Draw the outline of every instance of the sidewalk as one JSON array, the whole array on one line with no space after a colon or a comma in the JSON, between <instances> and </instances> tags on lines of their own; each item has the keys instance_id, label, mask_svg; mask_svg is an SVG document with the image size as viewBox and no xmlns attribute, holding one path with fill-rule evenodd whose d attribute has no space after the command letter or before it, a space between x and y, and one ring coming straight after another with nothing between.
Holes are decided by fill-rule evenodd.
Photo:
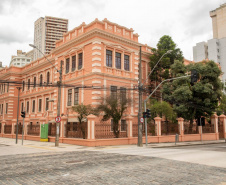
<instances>
[{"instance_id":1,"label":"sidewalk","mask_svg":"<svg viewBox=\"0 0 226 185\"><path fill-rule=\"evenodd\" d=\"M59 143L59 147L55 147L55 143L51 142L42 142L38 141L24 140L23 146L21 139L18 139L18 144L14 143L17 141L14 139L8 138L4 138L0 137L0 155L10 155L28 153L49 152L62 152L79 151L84 150L95 151L103 149L116 148L137 148L137 145L126 145L110 146L90 147L75 145L67 144L63 143ZM168 143L152 143L147 145L147 148L160 148L177 147L187 146L198 145L207 145L212 144L225 143L225 140L215 140L213 141L200 141L186 142ZM146 148L146 144L143 144L143 148ZM11 146L10 149L6 146ZM4 151L3 149L4 146Z\"/></svg>"},{"instance_id":2,"label":"sidewalk","mask_svg":"<svg viewBox=\"0 0 226 185\"><path fill-rule=\"evenodd\" d=\"M225 143L226 145L226 140L214 140L212 141L198 141L182 142L177 142L176 144L174 143L158 143L148 144L147 148L148 147L155 148L173 147L187 146L200 145L205 145L212 144ZM146 146L145 143L144 145Z\"/></svg>"}]
</instances>

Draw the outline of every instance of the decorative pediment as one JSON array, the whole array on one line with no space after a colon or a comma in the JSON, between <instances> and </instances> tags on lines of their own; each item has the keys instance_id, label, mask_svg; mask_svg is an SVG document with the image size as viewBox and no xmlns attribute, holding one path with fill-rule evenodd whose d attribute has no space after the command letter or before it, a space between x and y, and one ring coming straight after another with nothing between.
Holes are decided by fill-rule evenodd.
<instances>
[{"instance_id":1,"label":"decorative pediment","mask_svg":"<svg viewBox=\"0 0 226 185\"><path fill-rule=\"evenodd\" d=\"M128 49L128 48L121 45L109 43L108 42L104 42L105 45L111 47L118 49L125 50L126 51L130 51L131 53L131 49Z\"/></svg>"}]
</instances>

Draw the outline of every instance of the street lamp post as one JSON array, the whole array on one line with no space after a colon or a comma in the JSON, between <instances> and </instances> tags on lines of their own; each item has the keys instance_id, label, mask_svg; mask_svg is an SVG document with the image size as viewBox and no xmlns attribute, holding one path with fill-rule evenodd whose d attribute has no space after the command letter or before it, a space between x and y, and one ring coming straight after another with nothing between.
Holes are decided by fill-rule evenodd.
<instances>
[{"instance_id":1,"label":"street lamp post","mask_svg":"<svg viewBox=\"0 0 226 185\"><path fill-rule=\"evenodd\" d=\"M59 74L59 81L57 81L58 93L57 109L57 117L60 117L60 112L61 96L61 92L62 76L62 65L63 61L61 61L60 68L60 70L57 69L53 64L42 52L38 47L32 44L29 44L29 46L33 47L33 48L38 50L45 58L56 70ZM57 148L59 145L59 127L60 123L58 121L56 124L56 130L55 145Z\"/></svg>"},{"instance_id":2,"label":"street lamp post","mask_svg":"<svg viewBox=\"0 0 226 185\"><path fill-rule=\"evenodd\" d=\"M141 80L141 45L140 48L140 55L139 72L139 88L138 86L139 92L139 105L138 122L139 123L138 126L138 146L142 147L142 128L140 121L141 113L142 112L141 109L141 101L140 103L142 97L141 93L143 86L144 82L145 84L146 82L149 78L149 77L153 72L163 57L167 54L171 53L172 51L173 50L169 50L164 53L160 58L151 71L148 75L146 79L143 83L142 85ZM146 146L147 144L147 118L145 118L145 128L146 142ZM144 108L146 112L146 104L147 98L144 102ZM153 93L152 91L151 96ZM150 95L149 96L150 98Z\"/></svg>"},{"instance_id":3,"label":"street lamp post","mask_svg":"<svg viewBox=\"0 0 226 185\"><path fill-rule=\"evenodd\" d=\"M19 101L20 91L21 87L17 87L18 91L18 100L17 113L17 119L16 132L16 145L18 142L18 125L19 111Z\"/></svg>"}]
</instances>

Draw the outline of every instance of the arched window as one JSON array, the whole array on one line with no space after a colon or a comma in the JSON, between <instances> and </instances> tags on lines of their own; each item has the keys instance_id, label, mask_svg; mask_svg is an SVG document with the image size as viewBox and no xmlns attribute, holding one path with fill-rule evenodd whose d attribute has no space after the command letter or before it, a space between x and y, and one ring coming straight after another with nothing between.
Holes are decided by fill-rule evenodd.
<instances>
[{"instance_id":1,"label":"arched window","mask_svg":"<svg viewBox=\"0 0 226 185\"><path fill-rule=\"evenodd\" d=\"M47 86L50 82L50 72L47 72Z\"/></svg>"},{"instance_id":2,"label":"arched window","mask_svg":"<svg viewBox=\"0 0 226 185\"><path fill-rule=\"evenodd\" d=\"M43 82L43 77L41 73L40 78L40 88L42 86Z\"/></svg>"}]
</instances>

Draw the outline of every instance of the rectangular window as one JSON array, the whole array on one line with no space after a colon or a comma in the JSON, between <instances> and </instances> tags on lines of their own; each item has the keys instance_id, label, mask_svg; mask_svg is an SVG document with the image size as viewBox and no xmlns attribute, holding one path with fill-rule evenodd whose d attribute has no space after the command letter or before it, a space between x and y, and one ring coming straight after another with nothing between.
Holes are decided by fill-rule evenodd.
<instances>
[{"instance_id":1,"label":"rectangular window","mask_svg":"<svg viewBox=\"0 0 226 185\"><path fill-rule=\"evenodd\" d=\"M34 77L34 89L36 86L36 77Z\"/></svg>"},{"instance_id":2,"label":"rectangular window","mask_svg":"<svg viewBox=\"0 0 226 185\"><path fill-rule=\"evenodd\" d=\"M78 105L79 103L79 90L80 89L76 88L74 90L74 105Z\"/></svg>"},{"instance_id":3,"label":"rectangular window","mask_svg":"<svg viewBox=\"0 0 226 185\"><path fill-rule=\"evenodd\" d=\"M9 113L8 112L8 103L6 103L5 114Z\"/></svg>"},{"instance_id":4,"label":"rectangular window","mask_svg":"<svg viewBox=\"0 0 226 185\"><path fill-rule=\"evenodd\" d=\"M2 106L1 110L1 114L3 114L4 107L2 103L1 107Z\"/></svg>"},{"instance_id":5,"label":"rectangular window","mask_svg":"<svg viewBox=\"0 0 226 185\"><path fill-rule=\"evenodd\" d=\"M32 112L35 112L35 100L33 100L32 103Z\"/></svg>"},{"instance_id":6,"label":"rectangular window","mask_svg":"<svg viewBox=\"0 0 226 185\"><path fill-rule=\"evenodd\" d=\"M39 107L38 111L41 112L42 106L42 99L39 99Z\"/></svg>"},{"instance_id":7,"label":"rectangular window","mask_svg":"<svg viewBox=\"0 0 226 185\"><path fill-rule=\"evenodd\" d=\"M116 51L115 61L116 69L121 69L121 53L117 53Z\"/></svg>"},{"instance_id":8,"label":"rectangular window","mask_svg":"<svg viewBox=\"0 0 226 185\"><path fill-rule=\"evenodd\" d=\"M24 111L24 103L22 101L21 106L21 111Z\"/></svg>"},{"instance_id":9,"label":"rectangular window","mask_svg":"<svg viewBox=\"0 0 226 185\"><path fill-rule=\"evenodd\" d=\"M9 83L7 83L7 92L9 92Z\"/></svg>"},{"instance_id":10,"label":"rectangular window","mask_svg":"<svg viewBox=\"0 0 226 185\"><path fill-rule=\"evenodd\" d=\"M121 131L126 131L126 126L127 128L126 121L126 120L121 120Z\"/></svg>"},{"instance_id":11,"label":"rectangular window","mask_svg":"<svg viewBox=\"0 0 226 185\"><path fill-rule=\"evenodd\" d=\"M111 67L112 67L112 51L110 50L106 50L106 66Z\"/></svg>"},{"instance_id":12,"label":"rectangular window","mask_svg":"<svg viewBox=\"0 0 226 185\"><path fill-rule=\"evenodd\" d=\"M69 89L68 92L68 99L67 106L71 106L72 102L72 89Z\"/></svg>"},{"instance_id":13,"label":"rectangular window","mask_svg":"<svg viewBox=\"0 0 226 185\"><path fill-rule=\"evenodd\" d=\"M30 88L30 79L28 79L28 91Z\"/></svg>"},{"instance_id":14,"label":"rectangular window","mask_svg":"<svg viewBox=\"0 0 226 185\"><path fill-rule=\"evenodd\" d=\"M49 98L46 98L46 111L49 110Z\"/></svg>"},{"instance_id":15,"label":"rectangular window","mask_svg":"<svg viewBox=\"0 0 226 185\"><path fill-rule=\"evenodd\" d=\"M128 55L124 55L124 70L129 71L130 70L129 63L129 56Z\"/></svg>"},{"instance_id":16,"label":"rectangular window","mask_svg":"<svg viewBox=\"0 0 226 185\"><path fill-rule=\"evenodd\" d=\"M22 91L26 90L25 89L25 81L23 81L22 84Z\"/></svg>"},{"instance_id":17,"label":"rectangular window","mask_svg":"<svg viewBox=\"0 0 226 185\"><path fill-rule=\"evenodd\" d=\"M79 61L78 65L78 69L79 71L82 67L83 63L83 58L82 60L83 56L83 53L80 53L78 57L80 57L77 59L79 59L78 63Z\"/></svg>"},{"instance_id":18,"label":"rectangular window","mask_svg":"<svg viewBox=\"0 0 226 185\"><path fill-rule=\"evenodd\" d=\"M29 113L29 101L27 101L27 111L25 112Z\"/></svg>"},{"instance_id":19,"label":"rectangular window","mask_svg":"<svg viewBox=\"0 0 226 185\"><path fill-rule=\"evenodd\" d=\"M68 57L66 60L66 72L64 73L68 73L69 72L70 64L70 59Z\"/></svg>"},{"instance_id":20,"label":"rectangular window","mask_svg":"<svg viewBox=\"0 0 226 185\"><path fill-rule=\"evenodd\" d=\"M76 56L72 56L72 71L75 71L76 67Z\"/></svg>"},{"instance_id":21,"label":"rectangular window","mask_svg":"<svg viewBox=\"0 0 226 185\"><path fill-rule=\"evenodd\" d=\"M111 96L114 98L118 97L117 96L117 86L111 86Z\"/></svg>"},{"instance_id":22,"label":"rectangular window","mask_svg":"<svg viewBox=\"0 0 226 185\"><path fill-rule=\"evenodd\" d=\"M122 87L120 87L120 99L121 101L126 100L126 88Z\"/></svg>"}]
</instances>

